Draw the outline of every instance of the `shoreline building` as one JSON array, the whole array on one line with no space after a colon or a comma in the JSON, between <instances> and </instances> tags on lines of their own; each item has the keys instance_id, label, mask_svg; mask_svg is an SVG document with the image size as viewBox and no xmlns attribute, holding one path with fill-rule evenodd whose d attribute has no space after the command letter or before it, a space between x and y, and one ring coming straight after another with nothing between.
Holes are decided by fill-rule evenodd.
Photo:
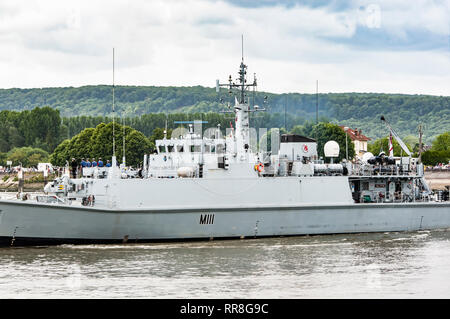
<instances>
[{"instance_id":1,"label":"shoreline building","mask_svg":"<svg viewBox=\"0 0 450 319\"><path fill-rule=\"evenodd\" d=\"M346 132L348 136L353 143L356 156L360 157L360 158L368 151L367 148L368 141L372 139L362 134L362 130L357 128L354 129L348 128ZM345 131L346 126L340 125L340 128Z\"/></svg>"}]
</instances>

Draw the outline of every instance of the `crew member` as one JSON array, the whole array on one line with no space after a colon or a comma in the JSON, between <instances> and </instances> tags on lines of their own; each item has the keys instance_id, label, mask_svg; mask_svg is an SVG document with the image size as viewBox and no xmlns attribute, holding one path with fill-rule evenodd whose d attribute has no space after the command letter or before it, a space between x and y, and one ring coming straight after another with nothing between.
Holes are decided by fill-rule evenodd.
<instances>
[{"instance_id":1,"label":"crew member","mask_svg":"<svg viewBox=\"0 0 450 319\"><path fill-rule=\"evenodd\" d=\"M77 161L74 159L76 158L72 158L71 164L72 178L76 178L76 174L78 165Z\"/></svg>"}]
</instances>

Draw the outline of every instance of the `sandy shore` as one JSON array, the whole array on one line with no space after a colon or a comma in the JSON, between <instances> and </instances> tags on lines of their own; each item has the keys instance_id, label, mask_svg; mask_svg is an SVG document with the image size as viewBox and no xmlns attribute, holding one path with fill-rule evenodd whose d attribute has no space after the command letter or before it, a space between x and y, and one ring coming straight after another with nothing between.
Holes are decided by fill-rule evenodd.
<instances>
[{"instance_id":1,"label":"sandy shore","mask_svg":"<svg viewBox=\"0 0 450 319\"><path fill-rule=\"evenodd\" d=\"M36 192L43 191L44 186L45 186L43 177L42 173L25 173L24 178L24 191L29 192ZM2 173L0 176L0 192L18 192L18 187L17 174L8 174ZM52 180L54 176L49 176L48 181Z\"/></svg>"},{"instance_id":2,"label":"sandy shore","mask_svg":"<svg viewBox=\"0 0 450 319\"><path fill-rule=\"evenodd\" d=\"M425 179L431 189L441 190L445 190L445 186L450 185L450 171L426 171L425 174Z\"/></svg>"}]
</instances>

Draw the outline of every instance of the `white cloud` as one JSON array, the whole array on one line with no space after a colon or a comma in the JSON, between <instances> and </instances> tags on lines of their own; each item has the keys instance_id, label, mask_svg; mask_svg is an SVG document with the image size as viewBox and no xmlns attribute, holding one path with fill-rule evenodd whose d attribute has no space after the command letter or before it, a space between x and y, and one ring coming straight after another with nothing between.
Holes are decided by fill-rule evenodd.
<instances>
[{"instance_id":1,"label":"white cloud","mask_svg":"<svg viewBox=\"0 0 450 319\"><path fill-rule=\"evenodd\" d=\"M327 7L285 6L239 7L220 1L193 0L177 1L121 1L91 0L68 3L60 1L3 1L0 5L0 39L2 46L0 53L0 87L78 86L92 84L109 84L112 80L112 48L116 47L116 85L175 85L185 86L198 85L213 86L216 78L226 80L228 74L236 75L241 53L240 36L244 34L245 59L249 66L249 75L256 71L260 85L259 89L271 92L314 92L317 78L321 92L393 92L449 95L450 71L449 15L447 2L418 1L414 5L387 1L356 1L348 9L337 11ZM428 40L409 37L414 30L438 38L427 50L416 48L416 42ZM369 44L359 42L358 31L370 32ZM379 16L369 16L379 7ZM402 41L408 44L408 48L401 48Z\"/></svg>"}]
</instances>

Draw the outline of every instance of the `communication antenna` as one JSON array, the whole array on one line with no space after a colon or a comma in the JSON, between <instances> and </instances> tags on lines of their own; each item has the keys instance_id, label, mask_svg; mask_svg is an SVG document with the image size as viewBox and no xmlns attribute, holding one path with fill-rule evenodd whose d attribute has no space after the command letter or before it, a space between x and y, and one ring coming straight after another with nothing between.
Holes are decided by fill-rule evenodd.
<instances>
[{"instance_id":1,"label":"communication antenna","mask_svg":"<svg viewBox=\"0 0 450 319\"><path fill-rule=\"evenodd\" d=\"M316 124L318 124L318 80L316 80Z\"/></svg>"},{"instance_id":2,"label":"communication antenna","mask_svg":"<svg viewBox=\"0 0 450 319\"><path fill-rule=\"evenodd\" d=\"M287 131L286 117L287 101L287 93L285 97L284 113L284 127L286 130Z\"/></svg>"},{"instance_id":3,"label":"communication antenna","mask_svg":"<svg viewBox=\"0 0 450 319\"><path fill-rule=\"evenodd\" d=\"M419 153L418 162L421 163L422 163L423 144L422 142L423 134L423 127L422 123L420 123L418 128L419 132Z\"/></svg>"},{"instance_id":4,"label":"communication antenna","mask_svg":"<svg viewBox=\"0 0 450 319\"><path fill-rule=\"evenodd\" d=\"M168 138L167 137L168 122L167 116L166 114L165 124L164 135L164 139Z\"/></svg>"},{"instance_id":5,"label":"communication antenna","mask_svg":"<svg viewBox=\"0 0 450 319\"><path fill-rule=\"evenodd\" d=\"M122 120L123 134L123 157L122 161L125 168L126 165L126 161L125 148L125 119L123 116Z\"/></svg>"},{"instance_id":6,"label":"communication antenna","mask_svg":"<svg viewBox=\"0 0 450 319\"><path fill-rule=\"evenodd\" d=\"M243 42L244 44L243 37L243 33L241 36L241 45L242 55L241 53L242 57L242 63L244 60L244 49Z\"/></svg>"},{"instance_id":7,"label":"communication antenna","mask_svg":"<svg viewBox=\"0 0 450 319\"><path fill-rule=\"evenodd\" d=\"M112 91L112 103L113 121L113 157L115 157L115 96L114 92L115 86L114 82L115 70L115 65L114 61L115 57L115 51L113 47L113 72Z\"/></svg>"}]
</instances>

